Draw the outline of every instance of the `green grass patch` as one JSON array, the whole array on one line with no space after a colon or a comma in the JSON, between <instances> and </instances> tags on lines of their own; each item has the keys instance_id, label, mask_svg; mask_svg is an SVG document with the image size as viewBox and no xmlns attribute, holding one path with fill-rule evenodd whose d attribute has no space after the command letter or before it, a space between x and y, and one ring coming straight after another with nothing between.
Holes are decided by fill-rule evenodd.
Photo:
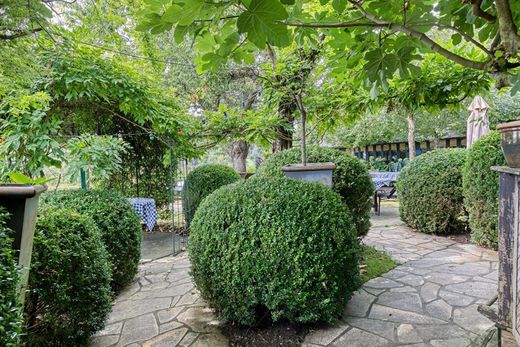
<instances>
[{"instance_id":1,"label":"green grass patch","mask_svg":"<svg viewBox=\"0 0 520 347\"><path fill-rule=\"evenodd\" d=\"M387 254L384 252L376 250L374 247L366 245L362 245L361 272L361 278L363 283L364 283L373 278L378 277L394 268L399 264L395 261Z\"/></svg>"}]
</instances>

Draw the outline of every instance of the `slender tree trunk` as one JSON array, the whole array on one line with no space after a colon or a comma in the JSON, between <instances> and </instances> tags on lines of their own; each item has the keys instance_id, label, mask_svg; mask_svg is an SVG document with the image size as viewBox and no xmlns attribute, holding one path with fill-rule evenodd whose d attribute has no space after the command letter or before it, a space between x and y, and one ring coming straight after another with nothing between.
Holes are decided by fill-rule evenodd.
<instances>
[{"instance_id":1,"label":"slender tree trunk","mask_svg":"<svg viewBox=\"0 0 520 347\"><path fill-rule=\"evenodd\" d=\"M241 140L231 142L230 154L233 163L233 167L237 172L241 173L245 173L247 170L246 163L249 150L249 145L245 140Z\"/></svg>"},{"instance_id":2,"label":"slender tree trunk","mask_svg":"<svg viewBox=\"0 0 520 347\"><path fill-rule=\"evenodd\" d=\"M416 153L415 142L415 117L413 113L409 112L407 117L408 123L408 140L409 156L410 160L414 158L415 158Z\"/></svg>"}]
</instances>

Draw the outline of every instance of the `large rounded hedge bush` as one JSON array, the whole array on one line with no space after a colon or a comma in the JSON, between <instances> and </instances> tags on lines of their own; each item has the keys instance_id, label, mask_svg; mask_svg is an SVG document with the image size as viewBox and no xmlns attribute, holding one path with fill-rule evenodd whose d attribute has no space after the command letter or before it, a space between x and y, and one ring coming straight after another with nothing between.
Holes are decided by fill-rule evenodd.
<instances>
[{"instance_id":1,"label":"large rounded hedge bush","mask_svg":"<svg viewBox=\"0 0 520 347\"><path fill-rule=\"evenodd\" d=\"M69 209L91 217L101 232L103 241L111 259L113 279L112 287L117 292L131 281L135 277L140 256L142 233L139 218L126 198L113 191L103 191L91 190L86 191L76 190L44 194L43 205Z\"/></svg>"},{"instance_id":2,"label":"large rounded hedge bush","mask_svg":"<svg viewBox=\"0 0 520 347\"><path fill-rule=\"evenodd\" d=\"M420 156L411 161L400 173L397 183L397 188L400 206L399 208L401 219L411 227L421 232L430 233L448 233L465 231L466 227L462 188L462 170L467 152L463 149L438 149Z\"/></svg>"},{"instance_id":3,"label":"large rounded hedge bush","mask_svg":"<svg viewBox=\"0 0 520 347\"><path fill-rule=\"evenodd\" d=\"M111 290L110 286L111 274L108 255L102 242L99 230L90 218L68 210L46 210L38 219L35 234L29 285L30 292L26 303L27 330L26 343L31 346L74 346L87 345L91 335L104 326L104 322L111 310Z\"/></svg>"},{"instance_id":4,"label":"large rounded hedge bush","mask_svg":"<svg viewBox=\"0 0 520 347\"><path fill-rule=\"evenodd\" d=\"M358 259L359 247L356 229L347 207L336 193L321 184L296 181L283 178L258 178L220 188L205 199L195 214L190 233L189 246L193 278L202 295L219 314L222 319L249 325L254 323L260 314L269 313L274 321L284 318L294 322L335 321L359 283Z\"/></svg>"},{"instance_id":5,"label":"large rounded hedge bush","mask_svg":"<svg viewBox=\"0 0 520 347\"><path fill-rule=\"evenodd\" d=\"M336 164L336 168L333 173L333 190L340 194L350 210L359 235L366 235L370 226L370 213L372 205L372 197L374 190L374 186L370 176L366 167L360 160L344 152L335 149L313 146L309 146L307 150L307 162L332 162ZM257 172L257 176L283 177L282 167L289 164L299 163L301 160L301 151L298 147L275 153L262 163Z\"/></svg>"},{"instance_id":6,"label":"large rounded hedge bush","mask_svg":"<svg viewBox=\"0 0 520 347\"><path fill-rule=\"evenodd\" d=\"M8 216L4 209L0 208L0 346L13 347L18 347L20 344L20 337L22 330L22 318L20 306L18 300L17 286L19 278L15 257L15 252L12 248L13 239L10 230L5 226L5 222Z\"/></svg>"},{"instance_id":7,"label":"large rounded hedge bush","mask_svg":"<svg viewBox=\"0 0 520 347\"><path fill-rule=\"evenodd\" d=\"M187 224L190 225L192 220L199 205L203 199L214 191L222 186L236 182L242 177L232 168L226 165L212 164L205 165L199 166L189 173L184 183L183 190L183 207Z\"/></svg>"},{"instance_id":8,"label":"large rounded hedge bush","mask_svg":"<svg viewBox=\"0 0 520 347\"><path fill-rule=\"evenodd\" d=\"M505 166L506 164L500 144L500 134L496 131L492 131L491 133L475 142L468 150L467 157L463 172L463 182L464 202L469 215L469 223L472 234L472 238L476 243L490 247L496 248L498 241L498 207L499 177L498 173L491 170L491 166Z\"/></svg>"}]
</instances>

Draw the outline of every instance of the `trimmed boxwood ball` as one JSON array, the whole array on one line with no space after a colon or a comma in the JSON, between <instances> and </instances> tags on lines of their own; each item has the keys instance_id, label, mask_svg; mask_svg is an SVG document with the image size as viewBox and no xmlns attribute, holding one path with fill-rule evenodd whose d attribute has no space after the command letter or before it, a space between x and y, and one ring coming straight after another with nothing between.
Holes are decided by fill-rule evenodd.
<instances>
[{"instance_id":1,"label":"trimmed boxwood ball","mask_svg":"<svg viewBox=\"0 0 520 347\"><path fill-rule=\"evenodd\" d=\"M500 144L500 134L496 131L492 131L486 136L480 139L476 142L468 149L466 161L463 172L463 182L464 202L469 215L469 222L472 239L477 243L489 247L497 248L498 240L498 206L499 184L499 174L491 170L491 166L507 166Z\"/></svg>"},{"instance_id":2,"label":"trimmed boxwood ball","mask_svg":"<svg viewBox=\"0 0 520 347\"><path fill-rule=\"evenodd\" d=\"M27 330L26 343L31 346L75 346L88 345L90 336L102 328L111 308L111 273L108 255L103 244L99 230L90 218L68 210L55 209L45 211L39 216L36 227L29 284L30 291L26 302Z\"/></svg>"},{"instance_id":3,"label":"trimmed boxwood ball","mask_svg":"<svg viewBox=\"0 0 520 347\"><path fill-rule=\"evenodd\" d=\"M333 190L340 194L346 204L352 213L353 220L360 236L365 235L370 227L370 213L372 205L372 196L375 188L366 166L358 159L351 155L335 149L315 146L309 146L307 150L307 160L309 163L316 162L332 162L336 164L336 168L333 172ZM283 177L282 167L289 164L299 163L301 160L301 151L298 147L275 153L262 163L256 176Z\"/></svg>"},{"instance_id":4,"label":"trimmed boxwood ball","mask_svg":"<svg viewBox=\"0 0 520 347\"><path fill-rule=\"evenodd\" d=\"M0 346L11 347L18 347L20 344L20 336L22 332L22 318L20 306L18 300L17 286L19 278L15 256L15 252L12 248L12 233L5 225L8 214L0 207Z\"/></svg>"},{"instance_id":5,"label":"trimmed boxwood ball","mask_svg":"<svg viewBox=\"0 0 520 347\"><path fill-rule=\"evenodd\" d=\"M112 266L112 274L113 278L112 287L116 293L133 280L137 272L137 268L140 257L140 251L142 238L141 221L125 197L113 191L87 190L89 191L75 190L44 194L41 205L69 209L84 214L92 218L102 234L102 239L109 254Z\"/></svg>"},{"instance_id":6,"label":"trimmed boxwood ball","mask_svg":"<svg viewBox=\"0 0 520 347\"><path fill-rule=\"evenodd\" d=\"M400 173L397 183L397 189L399 197L399 210L401 219L410 226L418 231L426 233L451 233L464 232L467 228L466 215L463 202L462 183L462 170L467 152L463 149L438 149L420 156L411 161Z\"/></svg>"},{"instance_id":7,"label":"trimmed boxwood ball","mask_svg":"<svg viewBox=\"0 0 520 347\"><path fill-rule=\"evenodd\" d=\"M223 187L206 198L199 207L192 223L189 241L189 250L194 280L203 297L217 312L222 319L248 325L254 324L265 312L269 312L273 320L286 319L293 322L335 321L340 315L352 293L359 286L359 243L355 226L348 208L337 194L322 184L297 181L284 178L258 178Z\"/></svg>"},{"instance_id":8,"label":"trimmed boxwood ball","mask_svg":"<svg viewBox=\"0 0 520 347\"><path fill-rule=\"evenodd\" d=\"M183 205L186 221L189 227L199 205L203 199L214 191L222 186L236 182L242 177L232 168L226 165L212 164L200 166L191 171L186 178L183 188Z\"/></svg>"}]
</instances>

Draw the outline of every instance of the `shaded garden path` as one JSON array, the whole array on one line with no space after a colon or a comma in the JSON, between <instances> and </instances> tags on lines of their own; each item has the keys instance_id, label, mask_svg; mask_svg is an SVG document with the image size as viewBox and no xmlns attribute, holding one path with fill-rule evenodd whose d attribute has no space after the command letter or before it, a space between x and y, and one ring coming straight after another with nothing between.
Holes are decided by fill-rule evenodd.
<instances>
[{"instance_id":1,"label":"shaded garden path","mask_svg":"<svg viewBox=\"0 0 520 347\"><path fill-rule=\"evenodd\" d=\"M476 344L493 324L477 312L477 305L486 301L495 294L497 278L497 256L495 252L470 245L462 245L448 239L412 232L399 221L396 208L385 206L381 217L373 217L373 227L363 241L387 252L403 264L382 276L368 282L357 292L347 306L342 319L333 327L312 332L306 336L304 347L328 346L448 346L452 347ZM189 274L189 261L186 252L176 257L168 257L141 264L138 279L117 298L107 325L93 340L92 346L227 346L227 340L219 331L218 322L212 312L201 301Z\"/></svg>"}]
</instances>

